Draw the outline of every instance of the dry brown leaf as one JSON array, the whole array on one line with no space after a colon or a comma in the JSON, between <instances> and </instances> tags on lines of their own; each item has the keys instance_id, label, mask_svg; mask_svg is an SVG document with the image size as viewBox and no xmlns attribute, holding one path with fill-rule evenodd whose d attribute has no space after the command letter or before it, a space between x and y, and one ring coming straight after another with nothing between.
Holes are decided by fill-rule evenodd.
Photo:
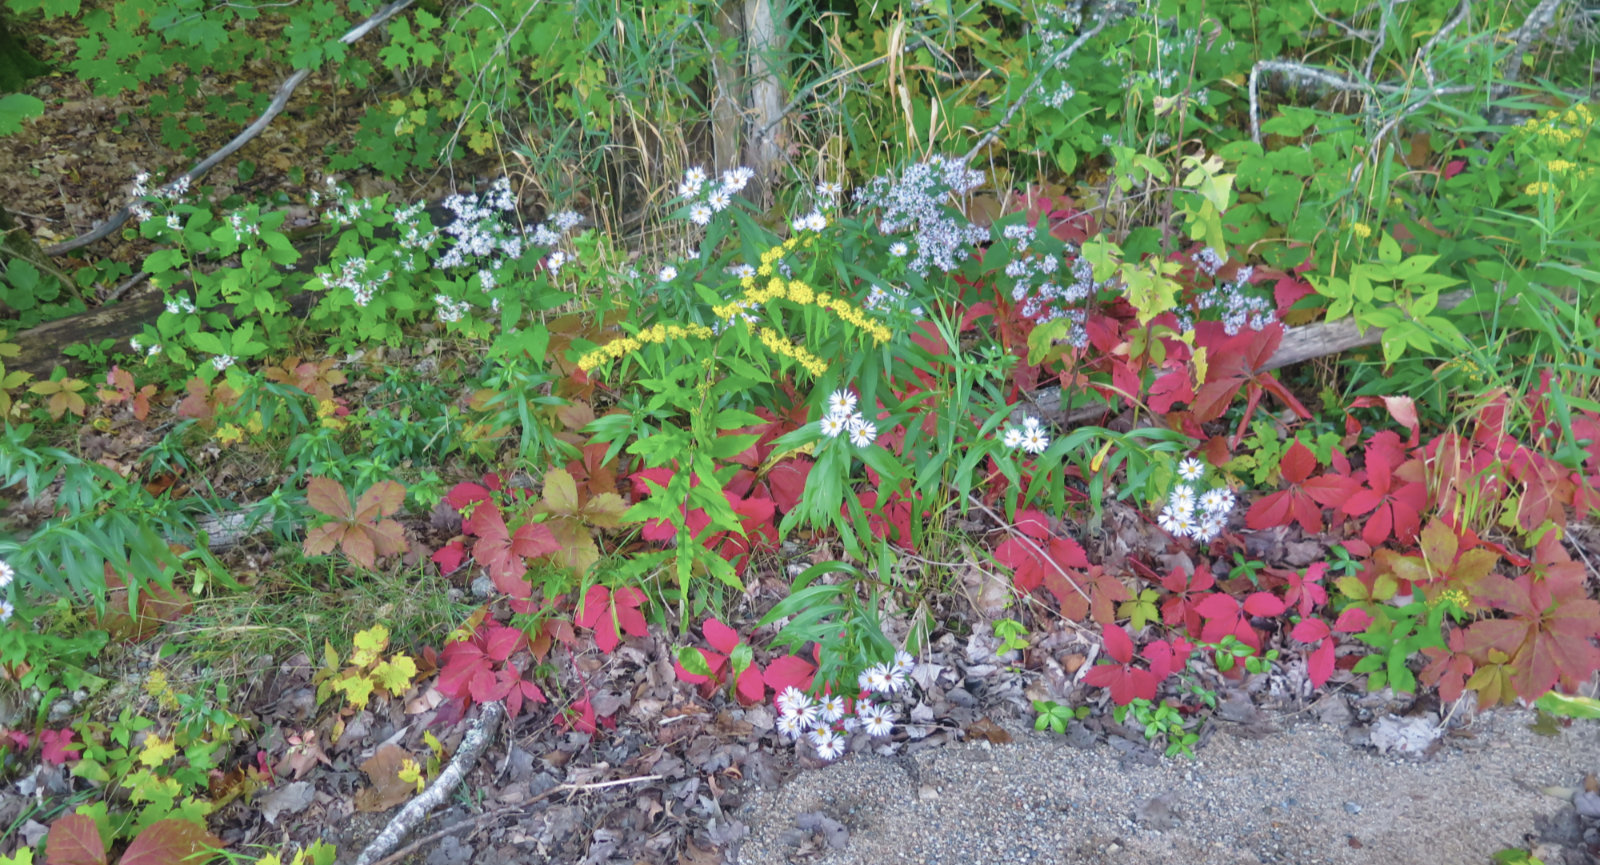
<instances>
[{"instance_id":1,"label":"dry brown leaf","mask_svg":"<svg viewBox=\"0 0 1600 865\"><path fill-rule=\"evenodd\" d=\"M355 810L366 812L386 811L409 800L416 792L415 784L403 781L399 777L403 761L413 758L398 745L386 744L378 749L374 755L360 765L361 770L367 774L373 785L357 792L354 798Z\"/></svg>"},{"instance_id":2,"label":"dry brown leaf","mask_svg":"<svg viewBox=\"0 0 1600 865\"><path fill-rule=\"evenodd\" d=\"M988 718L984 717L970 725L966 731L970 740L982 739L994 744L1008 744L1012 743L1012 737L1005 729Z\"/></svg>"}]
</instances>

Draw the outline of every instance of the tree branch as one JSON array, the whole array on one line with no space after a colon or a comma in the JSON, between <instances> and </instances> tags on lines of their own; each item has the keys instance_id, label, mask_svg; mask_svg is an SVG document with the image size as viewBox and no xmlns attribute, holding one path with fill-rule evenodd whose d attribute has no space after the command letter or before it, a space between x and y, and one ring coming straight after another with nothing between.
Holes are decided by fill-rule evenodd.
<instances>
[{"instance_id":1,"label":"tree branch","mask_svg":"<svg viewBox=\"0 0 1600 865\"><path fill-rule=\"evenodd\" d=\"M261 133L285 107L291 95L311 73L311 68L299 69L282 83L268 107L253 123L208 157L171 181L163 188L170 188L185 182L193 183L222 161ZM85 234L44 250L49 255L58 256L87 246L108 236L126 223L131 214L130 208L124 205L97 227ZM391 17L411 4L414 0L394 0L339 38L345 44L352 44Z\"/></svg>"}]
</instances>

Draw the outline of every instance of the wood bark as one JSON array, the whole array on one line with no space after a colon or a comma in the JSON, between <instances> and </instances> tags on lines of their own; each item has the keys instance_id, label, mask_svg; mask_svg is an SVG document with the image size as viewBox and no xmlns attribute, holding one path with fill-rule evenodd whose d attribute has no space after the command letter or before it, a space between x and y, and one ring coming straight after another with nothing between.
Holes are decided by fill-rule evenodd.
<instances>
[{"instance_id":1,"label":"wood bark","mask_svg":"<svg viewBox=\"0 0 1600 865\"><path fill-rule=\"evenodd\" d=\"M772 188L784 156L781 142L785 140L782 123L785 100L782 87L780 54L784 46L773 12L771 0L744 0L747 63L746 90L748 140L746 144L746 165L755 171L754 182L748 194L763 210L772 203Z\"/></svg>"}]
</instances>

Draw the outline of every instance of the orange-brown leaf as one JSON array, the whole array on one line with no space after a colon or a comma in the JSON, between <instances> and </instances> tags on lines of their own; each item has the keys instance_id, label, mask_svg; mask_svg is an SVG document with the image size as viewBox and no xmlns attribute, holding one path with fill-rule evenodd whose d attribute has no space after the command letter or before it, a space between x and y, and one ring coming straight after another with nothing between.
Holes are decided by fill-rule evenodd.
<instances>
[{"instance_id":1,"label":"orange-brown leaf","mask_svg":"<svg viewBox=\"0 0 1600 865\"><path fill-rule=\"evenodd\" d=\"M303 553L308 556L316 556L329 554L338 546L350 527L346 524L341 522L331 522L309 530L303 545Z\"/></svg>"},{"instance_id":2,"label":"orange-brown leaf","mask_svg":"<svg viewBox=\"0 0 1600 865\"><path fill-rule=\"evenodd\" d=\"M399 510L403 504L405 495L405 486L391 480L379 482L367 490L359 497L355 509L355 520L363 523L389 516Z\"/></svg>"},{"instance_id":3,"label":"orange-brown leaf","mask_svg":"<svg viewBox=\"0 0 1600 865\"><path fill-rule=\"evenodd\" d=\"M312 477L307 484L307 502L314 509L323 514L342 520L350 520L352 516L348 494L342 485L332 479L320 477Z\"/></svg>"}]
</instances>

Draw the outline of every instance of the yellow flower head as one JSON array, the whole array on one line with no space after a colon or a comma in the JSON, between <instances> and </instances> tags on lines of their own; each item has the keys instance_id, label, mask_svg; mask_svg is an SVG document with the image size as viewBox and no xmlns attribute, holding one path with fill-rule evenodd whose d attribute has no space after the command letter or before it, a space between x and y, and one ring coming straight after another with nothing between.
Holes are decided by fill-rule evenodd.
<instances>
[{"instance_id":1,"label":"yellow flower head","mask_svg":"<svg viewBox=\"0 0 1600 865\"><path fill-rule=\"evenodd\" d=\"M1370 227L1363 223L1359 222L1354 222L1351 227L1353 233L1358 237L1362 239L1370 238L1372 231Z\"/></svg>"}]
</instances>

